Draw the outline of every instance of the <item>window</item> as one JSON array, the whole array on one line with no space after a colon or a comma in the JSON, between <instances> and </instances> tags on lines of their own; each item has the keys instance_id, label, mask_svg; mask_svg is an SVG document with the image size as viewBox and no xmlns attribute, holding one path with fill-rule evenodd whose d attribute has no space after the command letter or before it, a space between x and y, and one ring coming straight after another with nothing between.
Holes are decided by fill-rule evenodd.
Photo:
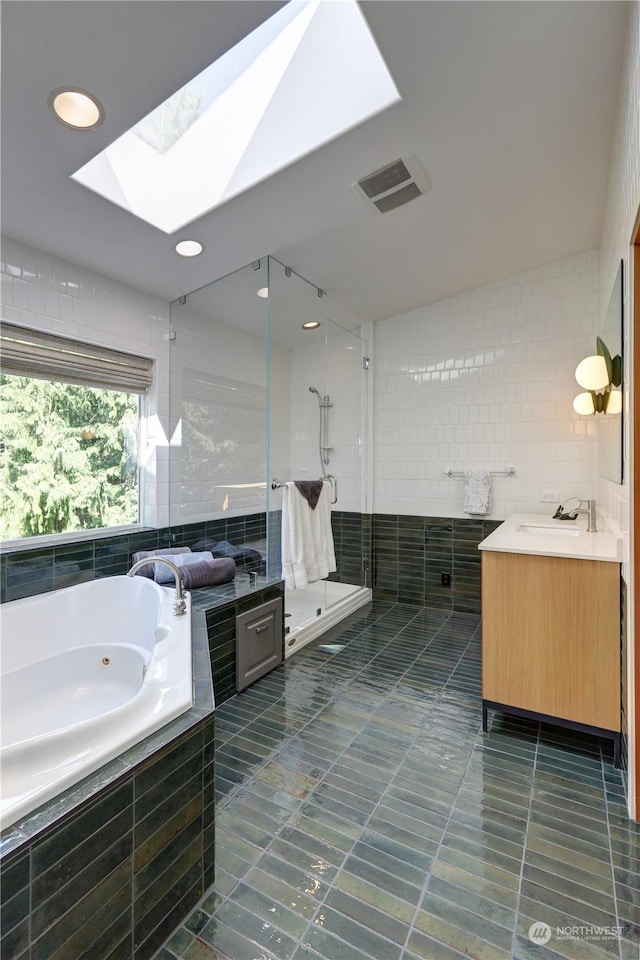
<instances>
[{"instance_id":1,"label":"window","mask_svg":"<svg viewBox=\"0 0 640 960\"><path fill-rule=\"evenodd\" d=\"M2 360L0 370L0 480L3 492L0 502L0 531L4 539L56 534L137 523L139 519L139 489L138 444L140 417L140 397L150 386L152 361L7 324L1 328Z\"/></svg>"},{"instance_id":2,"label":"window","mask_svg":"<svg viewBox=\"0 0 640 960\"><path fill-rule=\"evenodd\" d=\"M401 98L356 0L300 0L283 5L275 14L73 174L71 178L167 233L172 233L397 102Z\"/></svg>"}]
</instances>

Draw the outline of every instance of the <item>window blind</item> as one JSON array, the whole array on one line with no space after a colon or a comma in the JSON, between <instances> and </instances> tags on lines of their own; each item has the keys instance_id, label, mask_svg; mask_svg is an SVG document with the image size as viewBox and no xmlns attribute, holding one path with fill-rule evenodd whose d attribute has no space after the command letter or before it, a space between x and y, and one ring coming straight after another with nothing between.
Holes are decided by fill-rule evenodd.
<instances>
[{"instance_id":1,"label":"window blind","mask_svg":"<svg viewBox=\"0 0 640 960\"><path fill-rule=\"evenodd\" d=\"M2 374L62 381L87 386L143 394L147 392L151 384L153 360L142 357L7 323L3 323L0 328L0 370Z\"/></svg>"}]
</instances>

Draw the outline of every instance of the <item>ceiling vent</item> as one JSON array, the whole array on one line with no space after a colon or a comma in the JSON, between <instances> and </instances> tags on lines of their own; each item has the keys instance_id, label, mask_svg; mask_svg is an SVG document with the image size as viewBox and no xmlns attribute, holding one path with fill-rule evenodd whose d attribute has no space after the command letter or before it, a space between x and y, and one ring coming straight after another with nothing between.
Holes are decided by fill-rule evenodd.
<instances>
[{"instance_id":1,"label":"ceiling vent","mask_svg":"<svg viewBox=\"0 0 640 960\"><path fill-rule=\"evenodd\" d=\"M386 213L426 193L430 186L428 177L414 156L404 156L376 170L355 182L351 186L357 196L378 213Z\"/></svg>"}]
</instances>

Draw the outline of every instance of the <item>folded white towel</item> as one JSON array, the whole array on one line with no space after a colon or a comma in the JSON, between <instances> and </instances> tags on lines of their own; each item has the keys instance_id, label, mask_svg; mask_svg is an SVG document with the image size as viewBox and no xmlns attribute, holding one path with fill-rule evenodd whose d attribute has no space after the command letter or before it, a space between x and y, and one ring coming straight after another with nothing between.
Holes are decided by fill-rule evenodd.
<instances>
[{"instance_id":1,"label":"folded white towel","mask_svg":"<svg viewBox=\"0 0 640 960\"><path fill-rule=\"evenodd\" d=\"M336 570L335 553L331 525L331 483L325 480L316 507L312 510L309 504L296 487L295 482L287 482L283 489L282 518L282 575L287 589L301 588L312 582L326 578L329 573Z\"/></svg>"},{"instance_id":2,"label":"folded white towel","mask_svg":"<svg viewBox=\"0 0 640 960\"><path fill-rule=\"evenodd\" d=\"M188 553L166 556L179 570L185 566L196 564L205 560L213 560L211 552L188 552ZM154 565L154 578L158 584L169 584L174 582L174 574L170 567L165 564L157 561ZM160 554L158 560L164 555Z\"/></svg>"},{"instance_id":3,"label":"folded white towel","mask_svg":"<svg viewBox=\"0 0 640 960\"><path fill-rule=\"evenodd\" d=\"M490 506L491 478L490 471L486 470L476 470L472 471L466 471L464 477L464 512L470 514L481 515L485 515L489 512Z\"/></svg>"}]
</instances>

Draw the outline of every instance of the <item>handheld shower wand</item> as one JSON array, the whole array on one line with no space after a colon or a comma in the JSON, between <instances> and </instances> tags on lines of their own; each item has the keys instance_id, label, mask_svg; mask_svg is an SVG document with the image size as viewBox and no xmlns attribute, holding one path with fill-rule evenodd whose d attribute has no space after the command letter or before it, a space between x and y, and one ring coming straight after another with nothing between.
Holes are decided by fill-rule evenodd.
<instances>
[{"instance_id":1,"label":"handheld shower wand","mask_svg":"<svg viewBox=\"0 0 640 960\"><path fill-rule=\"evenodd\" d=\"M337 503L337 480L335 476L327 472L327 468L330 462L329 453L332 449L328 444L328 420L329 408L333 405L330 401L329 395L321 396L320 392L313 386L309 386L309 392L317 395L319 406L319 455L323 480L328 480L332 487L332 504Z\"/></svg>"},{"instance_id":2,"label":"handheld shower wand","mask_svg":"<svg viewBox=\"0 0 640 960\"><path fill-rule=\"evenodd\" d=\"M312 386L309 386L309 392L315 394L318 398L319 404L321 408L327 408L331 406L329 395L322 396L316 388Z\"/></svg>"},{"instance_id":3,"label":"handheld shower wand","mask_svg":"<svg viewBox=\"0 0 640 960\"><path fill-rule=\"evenodd\" d=\"M315 387L309 386L309 391L317 396L319 404L320 421L319 422L319 453L321 464L322 474L325 475L326 471L325 467L329 465L328 426L328 409L331 405L329 395L322 396Z\"/></svg>"}]
</instances>

